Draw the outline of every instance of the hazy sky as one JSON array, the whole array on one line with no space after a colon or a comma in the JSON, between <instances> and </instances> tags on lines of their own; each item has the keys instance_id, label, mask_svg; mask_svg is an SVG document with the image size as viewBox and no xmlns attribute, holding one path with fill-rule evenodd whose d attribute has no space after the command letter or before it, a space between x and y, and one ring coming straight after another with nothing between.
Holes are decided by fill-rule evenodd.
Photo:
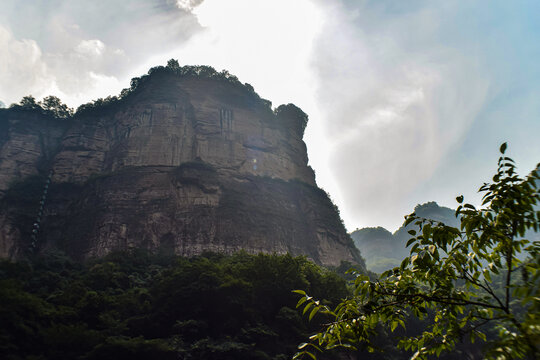
<instances>
[{"instance_id":1,"label":"hazy sky","mask_svg":"<svg viewBox=\"0 0 540 360\"><path fill-rule=\"evenodd\" d=\"M104 1L70 0L0 0L0 103L10 104L29 94L39 98L53 93L73 107L96 98L118 93L129 84L130 78L145 73L152 66L165 64L168 59L177 58L181 64L204 64L229 71L252 85L261 96L272 101L274 105L293 102L311 116L305 136L311 165L316 171L318 185L328 191L339 207L347 228L351 231L358 227L383 225L393 232L416 204L433 200L454 208L455 196L462 194L471 201L478 202L477 188L495 172L498 145L508 140L510 156L514 157L523 173L530 171L540 159L540 1L464 1L240 0L110 0Z\"/></svg>"}]
</instances>

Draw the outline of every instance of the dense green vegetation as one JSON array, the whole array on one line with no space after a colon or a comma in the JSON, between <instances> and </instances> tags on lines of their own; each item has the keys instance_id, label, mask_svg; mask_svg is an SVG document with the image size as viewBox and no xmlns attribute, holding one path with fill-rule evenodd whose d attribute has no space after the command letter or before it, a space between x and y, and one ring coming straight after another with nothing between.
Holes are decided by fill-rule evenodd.
<instances>
[{"instance_id":1,"label":"dense green vegetation","mask_svg":"<svg viewBox=\"0 0 540 360\"><path fill-rule=\"evenodd\" d=\"M79 264L60 253L51 253L15 263L4 260L0 264L0 359L266 359L286 359L291 357L302 338L312 330L295 309L296 297L290 290L300 288L327 300L327 304L335 304L348 294L345 281L335 273L321 268L302 257L238 254L231 256L207 254L189 259L134 251L130 253L114 253L102 259Z\"/></svg>"},{"instance_id":2,"label":"dense green vegetation","mask_svg":"<svg viewBox=\"0 0 540 360\"><path fill-rule=\"evenodd\" d=\"M354 280L354 275L344 273L352 267L352 263L343 263L333 271L321 268L302 257L239 254L228 256L208 253L192 259L135 251L128 253L114 253L102 259L79 263L59 252L51 252L16 263L5 260L0 262L0 358L5 359L179 359L290 359L296 351L297 344L328 321L327 317L317 315L308 323L309 312L303 314L295 309L297 296L290 289L303 289L324 300L323 304L330 306L351 295L344 279ZM406 360L411 353L394 348L392 337L396 335L380 327L372 342L385 354L369 353L365 346L356 352L361 359ZM399 333L411 336L419 335L430 322L411 318L406 320L407 330ZM457 354L470 353L470 343L458 348Z\"/></svg>"},{"instance_id":3,"label":"dense green vegetation","mask_svg":"<svg viewBox=\"0 0 540 360\"><path fill-rule=\"evenodd\" d=\"M527 233L540 231L540 211L536 210L540 199L538 188L540 163L524 180L517 174L514 161L505 155L507 145L503 143L496 173L491 184L485 183L480 189L484 196L481 210L464 202L463 195L457 198L459 205L456 212L461 227L456 228L437 221L423 218L414 213L408 216L405 224L416 223L421 231L410 230L410 256L406 257L399 266L385 272L375 281L362 274L354 280L354 296L344 300L335 308L320 303L301 290L298 305L312 316L321 313L333 318L321 331L310 337L310 342L303 344L295 358L307 355L314 359L316 351L345 347L355 349L358 343L374 351L373 338L382 328L391 333L400 327L406 329L411 316L421 319L431 318L422 332L413 336L408 334L395 342L400 349L414 351L413 360L452 351L464 338L472 342L478 339L487 343L483 349L485 358L498 359L539 359L540 352L540 242L527 239Z\"/></svg>"}]
</instances>

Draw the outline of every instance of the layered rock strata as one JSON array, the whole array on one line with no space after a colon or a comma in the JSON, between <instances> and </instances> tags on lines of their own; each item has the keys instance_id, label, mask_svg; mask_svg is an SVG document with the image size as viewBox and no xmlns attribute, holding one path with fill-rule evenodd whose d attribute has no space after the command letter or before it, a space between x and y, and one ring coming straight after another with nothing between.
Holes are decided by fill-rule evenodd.
<instances>
[{"instance_id":1,"label":"layered rock strata","mask_svg":"<svg viewBox=\"0 0 540 360\"><path fill-rule=\"evenodd\" d=\"M40 227L38 248L60 247L76 258L105 255L111 251L138 248L193 256L207 250L229 253L237 251L304 254L320 264L337 265L342 260L357 262L360 258L344 228L335 208L324 191L317 188L313 171L307 164L307 153L303 140L302 111L291 105L276 113L272 112L267 103L245 87L214 79L186 78L160 73L150 77L146 83L114 106L100 107L79 113L72 119L62 121L23 110L0 110L0 256L19 257L27 246L45 174L52 170L53 174Z\"/></svg>"}]
</instances>

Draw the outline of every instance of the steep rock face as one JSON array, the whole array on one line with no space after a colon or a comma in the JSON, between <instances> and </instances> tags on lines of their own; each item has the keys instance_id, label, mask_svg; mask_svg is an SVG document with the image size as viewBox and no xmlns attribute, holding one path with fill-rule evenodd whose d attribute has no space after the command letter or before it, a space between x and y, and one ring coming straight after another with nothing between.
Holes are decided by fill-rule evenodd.
<instances>
[{"instance_id":1,"label":"steep rock face","mask_svg":"<svg viewBox=\"0 0 540 360\"><path fill-rule=\"evenodd\" d=\"M193 256L207 250L229 253L237 251L304 254L320 264L337 265L342 260L357 262L361 259L326 193L316 187L314 173L308 165L301 122L294 110L274 114L265 103L242 88L226 82L209 79L175 77L165 74L155 74L146 84L116 106L99 108L79 114L66 126L41 136L43 124L25 123L30 129L22 133L19 147L32 154L23 162L6 162L5 190L0 202L0 256L20 256L29 245L33 219L39 203L39 186L50 169L54 171L40 228L38 248L59 247L78 258L104 255L111 251L138 248ZM17 176L23 177L33 174L43 175L14 188L7 185ZM14 147L4 140L0 159L10 159ZM8 123L18 116L16 111L7 112Z\"/></svg>"},{"instance_id":2,"label":"steep rock face","mask_svg":"<svg viewBox=\"0 0 540 360\"><path fill-rule=\"evenodd\" d=\"M11 257L15 255L19 247L21 238L29 238L33 220L36 216L40 193L35 191L43 186L44 179L38 180L40 174L49 166L61 143L62 138L69 125L67 122L47 116L35 111L13 111L5 109L0 109L0 257ZM13 211L7 211L6 207L11 204L18 204ZM28 180L25 185L21 188L20 183L24 180ZM6 196L6 191L11 188L12 192ZM16 225L25 224L26 229Z\"/></svg>"},{"instance_id":3,"label":"steep rock face","mask_svg":"<svg viewBox=\"0 0 540 360\"><path fill-rule=\"evenodd\" d=\"M4 109L0 111L0 195L3 195L12 183L32 175L36 175L46 167L58 150L63 136L69 125L66 121L56 119L31 111L11 111Z\"/></svg>"},{"instance_id":4,"label":"steep rock face","mask_svg":"<svg viewBox=\"0 0 540 360\"><path fill-rule=\"evenodd\" d=\"M230 253L243 249L253 253L266 252L305 254L321 264L338 264L342 259L354 260L353 253L347 251L350 241L336 224L339 220L326 194L318 189L298 181L286 182L281 180L247 175L232 176L228 173L221 173L205 163L190 162L173 169L166 167L138 167L92 180L80 189L67 211L71 214L68 223L61 217L53 219L52 213L64 202L51 196L49 207L51 214L43 229L43 235L51 239L59 239L56 245L77 256L101 256L113 250L138 247L190 256L207 251Z\"/></svg>"},{"instance_id":5,"label":"steep rock face","mask_svg":"<svg viewBox=\"0 0 540 360\"><path fill-rule=\"evenodd\" d=\"M178 166L182 163L198 159L220 169L238 173L286 179L296 179L315 185L314 172L307 165L307 156L301 133L297 133L276 121L272 112L262 104L248 99L241 90L229 84L207 79L185 79L181 81L169 76L154 76L142 90L129 99L123 107L107 113L90 115L81 119L67 133L62 144L62 149L54 161L55 181L83 182L93 174L103 172L113 172L128 166Z\"/></svg>"}]
</instances>

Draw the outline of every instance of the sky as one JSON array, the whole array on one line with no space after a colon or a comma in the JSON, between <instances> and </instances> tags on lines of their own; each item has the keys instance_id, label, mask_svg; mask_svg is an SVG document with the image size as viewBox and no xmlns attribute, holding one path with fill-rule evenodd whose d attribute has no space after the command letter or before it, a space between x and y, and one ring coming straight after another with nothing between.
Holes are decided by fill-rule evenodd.
<instances>
[{"instance_id":1,"label":"sky","mask_svg":"<svg viewBox=\"0 0 540 360\"><path fill-rule=\"evenodd\" d=\"M338 206L347 229L382 226L394 232L417 204L433 201L455 208L455 197L463 194L468 201L478 205L481 197L476 190L495 173L499 144L509 142L508 154L516 160L523 176L532 170L540 159L540 1L466 0L457 1L317 0L70 0L0 0L0 106L11 104L30 94L38 99L54 94L73 107L100 97L117 94L129 84L131 78L146 73L151 66L165 65L169 58L178 59L181 65L210 65L218 70L226 69L254 87L260 95L278 105L291 102L302 108L310 117L304 138L308 148L309 164L314 168L318 185L327 191Z\"/></svg>"}]
</instances>

